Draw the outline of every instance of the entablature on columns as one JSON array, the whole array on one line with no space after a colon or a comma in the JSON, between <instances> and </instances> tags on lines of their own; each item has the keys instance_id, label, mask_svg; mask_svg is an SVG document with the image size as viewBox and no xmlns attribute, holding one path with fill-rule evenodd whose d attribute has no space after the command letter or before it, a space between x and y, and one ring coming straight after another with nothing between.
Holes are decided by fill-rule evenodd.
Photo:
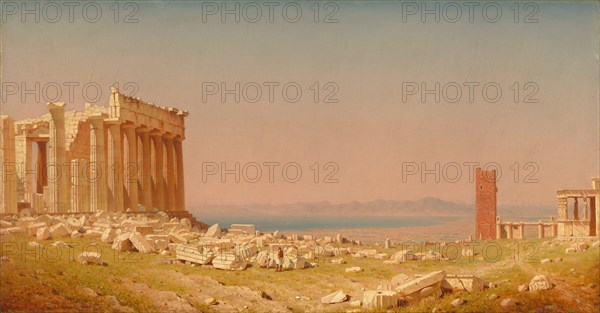
<instances>
[{"instance_id":1,"label":"entablature on columns","mask_svg":"<svg viewBox=\"0 0 600 313\"><path fill-rule=\"evenodd\" d=\"M143 126L153 129L159 129L166 133L167 132L185 138L185 118L189 112L170 107L163 107L152 104L146 103L137 98L129 97L119 93L116 88L111 88L112 93L110 101L109 112L110 118L132 123L136 125Z\"/></svg>"}]
</instances>

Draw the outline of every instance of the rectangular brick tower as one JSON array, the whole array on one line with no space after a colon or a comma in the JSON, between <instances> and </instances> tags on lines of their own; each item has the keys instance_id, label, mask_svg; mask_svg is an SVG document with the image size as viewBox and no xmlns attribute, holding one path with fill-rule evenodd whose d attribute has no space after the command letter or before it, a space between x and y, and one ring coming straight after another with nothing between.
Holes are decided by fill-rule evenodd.
<instances>
[{"instance_id":1,"label":"rectangular brick tower","mask_svg":"<svg viewBox=\"0 0 600 313\"><path fill-rule=\"evenodd\" d=\"M483 239L496 239L496 226L497 204L496 195L497 191L496 182L496 170L485 171L480 168L476 168L476 238Z\"/></svg>"}]
</instances>

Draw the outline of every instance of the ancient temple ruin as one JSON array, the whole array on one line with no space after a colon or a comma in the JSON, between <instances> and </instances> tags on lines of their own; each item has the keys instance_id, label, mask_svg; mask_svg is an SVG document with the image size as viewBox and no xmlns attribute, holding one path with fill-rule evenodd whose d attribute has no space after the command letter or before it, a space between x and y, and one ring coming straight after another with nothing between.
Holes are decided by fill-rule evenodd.
<instances>
[{"instance_id":1,"label":"ancient temple ruin","mask_svg":"<svg viewBox=\"0 0 600 313\"><path fill-rule=\"evenodd\" d=\"M592 178L592 189L567 189L557 190L558 210L558 235L565 237L575 237L600 236L600 223L598 223L600 219L600 177Z\"/></svg>"},{"instance_id":2,"label":"ancient temple ruin","mask_svg":"<svg viewBox=\"0 0 600 313\"><path fill-rule=\"evenodd\" d=\"M116 88L112 88L108 107L86 104L83 112L67 111L65 103L47 103L49 113L40 117L16 121L7 116L2 116L0 122L1 137L0 150L2 165L0 180L0 213L15 213L25 208L31 208L40 213L93 212L106 210L120 212L129 210L133 212L156 211L185 211L183 141L185 137L185 118L188 112L169 107L161 107L121 94Z\"/></svg>"},{"instance_id":3,"label":"ancient temple ruin","mask_svg":"<svg viewBox=\"0 0 600 313\"><path fill-rule=\"evenodd\" d=\"M496 217L496 238L501 239L505 238L512 239L524 239L525 235L525 227L537 227L538 238L553 237L561 239L587 238L592 237L600 237L600 201L600 177L594 177L592 180L592 189L565 189L557 190L557 217L551 216L550 219L540 220L536 222L509 222L503 221L500 217Z\"/></svg>"}]
</instances>

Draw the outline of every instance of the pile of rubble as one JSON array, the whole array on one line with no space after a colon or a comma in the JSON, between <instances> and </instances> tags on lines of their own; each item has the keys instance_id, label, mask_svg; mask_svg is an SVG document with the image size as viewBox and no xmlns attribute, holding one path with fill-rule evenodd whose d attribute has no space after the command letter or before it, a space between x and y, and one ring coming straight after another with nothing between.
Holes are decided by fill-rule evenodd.
<instances>
[{"instance_id":1,"label":"pile of rubble","mask_svg":"<svg viewBox=\"0 0 600 313\"><path fill-rule=\"evenodd\" d=\"M226 231L216 224L205 230L194 227L188 218L171 218L164 212L137 214L122 212L109 212L104 211L91 214L42 215L34 216L8 216L0 221L0 240L16 234L22 234L35 238L39 241L64 238L94 238L112 245L112 249L119 251L136 251L142 253L159 253L163 255L175 254L176 258L165 263L187 262L199 265L210 265L216 269L231 270L244 270L249 263L256 263L263 268L276 268L276 253L280 247L284 252L283 270L303 269L317 265L306 261L343 255L358 252L348 248L339 248L334 244L352 242L340 236L317 239L310 235L300 236L295 234L287 237L276 232L264 234L256 230L255 225L245 224L233 224ZM95 264L100 262L92 261L96 256L84 255L79 258L81 264ZM31 245L40 244L32 241Z\"/></svg>"},{"instance_id":2,"label":"pile of rubble","mask_svg":"<svg viewBox=\"0 0 600 313\"><path fill-rule=\"evenodd\" d=\"M405 274L400 274L393 277L390 282L379 286L376 290L368 290L364 292L362 300L352 301L351 306L363 308L369 310L384 310L396 308L403 304L410 304L430 302L440 298L443 294L458 291L475 292L483 290L485 285L483 280L473 275L449 275L442 271L438 271L423 275L411 278ZM327 304L338 303L345 301L350 298L342 291L338 291L322 298L322 303Z\"/></svg>"}]
</instances>

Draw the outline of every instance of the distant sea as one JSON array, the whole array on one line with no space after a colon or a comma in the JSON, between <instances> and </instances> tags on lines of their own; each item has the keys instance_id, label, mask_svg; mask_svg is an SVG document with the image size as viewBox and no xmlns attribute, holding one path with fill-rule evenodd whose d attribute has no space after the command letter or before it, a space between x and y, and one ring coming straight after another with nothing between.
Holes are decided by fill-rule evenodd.
<instances>
[{"instance_id":1,"label":"distant sea","mask_svg":"<svg viewBox=\"0 0 600 313\"><path fill-rule=\"evenodd\" d=\"M232 224L254 224L259 230L269 232L277 230L333 229L372 228L384 228L415 227L432 226L455 221L461 219L460 217L435 216L405 217L396 216L388 217L383 216L371 217L355 216L351 217L335 216L295 216L291 217L269 216L249 216L237 217L225 216L221 217L217 216L200 216L196 215L196 218L209 225L219 223L221 227L227 228Z\"/></svg>"}]
</instances>

